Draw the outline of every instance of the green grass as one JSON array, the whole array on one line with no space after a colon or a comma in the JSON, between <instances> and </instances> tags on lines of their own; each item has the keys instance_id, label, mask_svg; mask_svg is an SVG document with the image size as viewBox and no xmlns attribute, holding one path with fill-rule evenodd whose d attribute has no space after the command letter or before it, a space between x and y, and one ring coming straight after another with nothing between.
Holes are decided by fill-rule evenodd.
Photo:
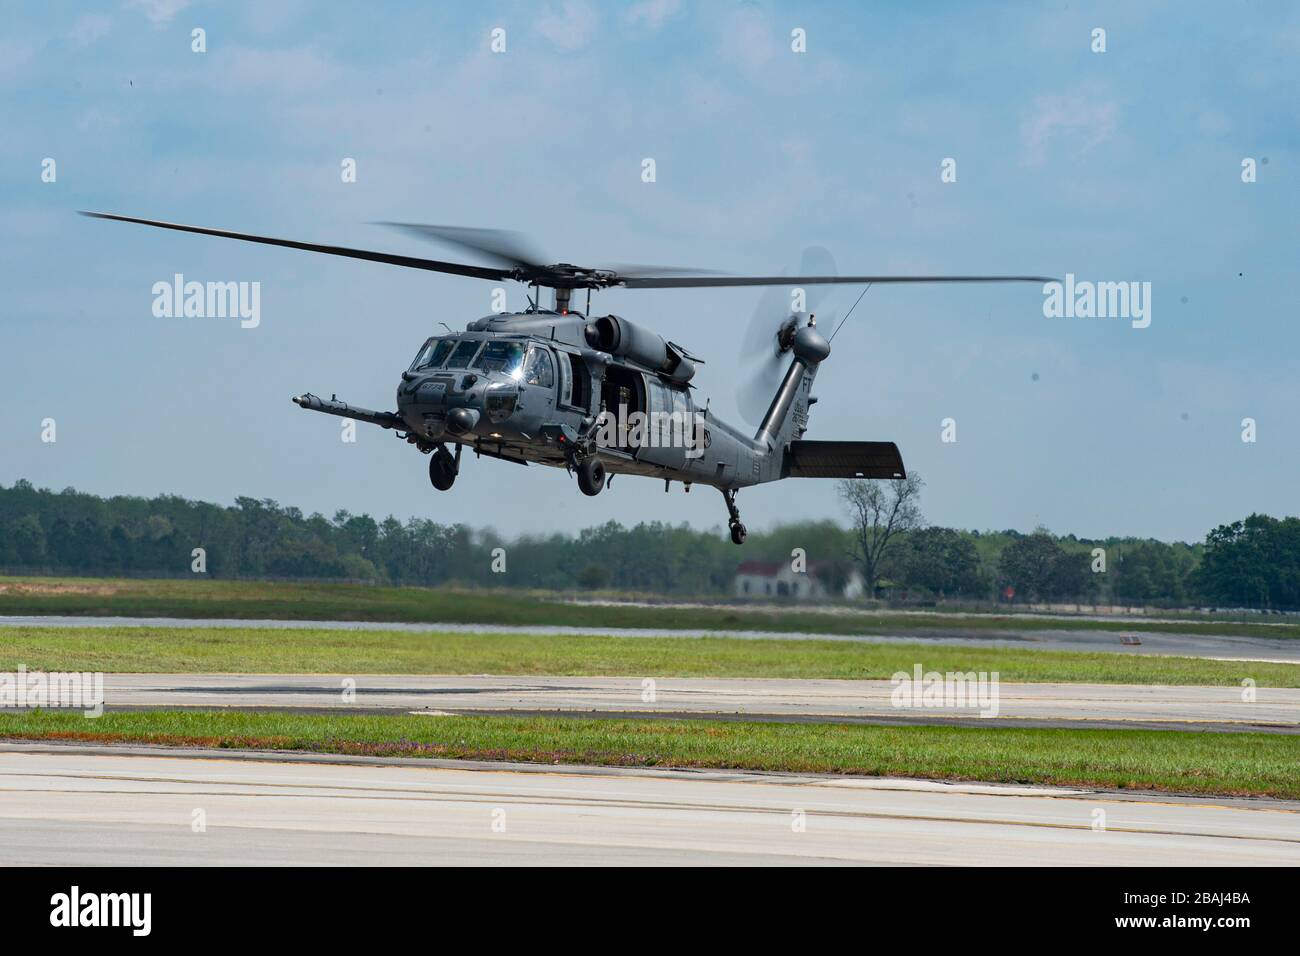
<instances>
[{"instance_id":1,"label":"green grass","mask_svg":"<svg viewBox=\"0 0 1300 956\"><path fill-rule=\"evenodd\" d=\"M561 603L530 592L382 587L362 585L198 580L158 580L0 577L0 615L51 614L162 617L199 617L471 623L510 625L551 624L615 628L634 627L674 630L697 628L889 635L904 632L936 634L951 631L1092 630L1300 637L1300 625L1191 620L1164 623L1055 618L1050 621L1012 614L972 613L935 616L884 612L879 614L827 614L794 605L774 611L740 605L700 608L601 606Z\"/></svg>"},{"instance_id":2,"label":"green grass","mask_svg":"<svg viewBox=\"0 0 1300 956\"><path fill-rule=\"evenodd\" d=\"M836 641L661 637L563 636L295 629L140 627L89 628L25 627L0 628L0 669L96 670L112 672L149 672L474 674L525 675L886 679L899 670L910 671L916 663L937 671L997 671L1005 682L1054 682L1235 685L1248 676L1261 686L1300 687L1300 664L1271 664L1154 656L904 643L871 644Z\"/></svg>"},{"instance_id":3,"label":"green grass","mask_svg":"<svg viewBox=\"0 0 1300 956\"><path fill-rule=\"evenodd\" d=\"M647 720L628 721L557 718L350 716L241 712L163 712L112 712L92 721L75 712L28 712L0 714L0 738L74 740L388 756L458 758L594 765L746 769L1160 790L1189 793L1300 798L1300 738L1278 735L1050 729L910 727Z\"/></svg>"}]
</instances>

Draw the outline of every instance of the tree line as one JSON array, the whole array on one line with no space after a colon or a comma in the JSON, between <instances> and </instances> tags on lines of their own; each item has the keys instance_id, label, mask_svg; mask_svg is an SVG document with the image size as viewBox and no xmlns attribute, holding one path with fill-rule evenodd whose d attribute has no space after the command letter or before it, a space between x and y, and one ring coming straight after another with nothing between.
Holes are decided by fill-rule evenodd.
<instances>
[{"instance_id":1,"label":"tree line","mask_svg":"<svg viewBox=\"0 0 1300 956\"><path fill-rule=\"evenodd\" d=\"M202 573L212 578L296 578L423 586L450 584L566 590L615 590L679 596L728 596L740 560L789 561L797 548L833 592L856 571L868 580L870 593L909 600L1033 601L1300 609L1300 518L1254 515L1211 531L1196 544L1125 538L1085 539L1036 531L969 531L924 525L918 508L892 506L889 483L857 482L858 487L882 489L877 505L908 517L877 550L869 515L850 506L848 526L830 520L783 525L751 534L742 552L719 531L653 521L628 527L613 521L572 534L524 535L507 539L491 530L414 518L404 521L338 511L330 519L267 499L240 497L230 507L173 496L103 498L69 489L57 493L20 480L8 489L0 485L0 570L27 573L185 576L196 572L196 550L202 554Z\"/></svg>"}]
</instances>

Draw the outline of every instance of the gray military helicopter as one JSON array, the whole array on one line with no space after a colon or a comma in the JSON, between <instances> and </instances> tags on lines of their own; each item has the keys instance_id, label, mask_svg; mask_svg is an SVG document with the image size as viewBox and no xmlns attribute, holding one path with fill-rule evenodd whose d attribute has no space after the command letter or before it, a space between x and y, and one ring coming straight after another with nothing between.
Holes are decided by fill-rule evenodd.
<instances>
[{"instance_id":1,"label":"gray military helicopter","mask_svg":"<svg viewBox=\"0 0 1300 956\"><path fill-rule=\"evenodd\" d=\"M643 266L584 267L562 262L546 265L516 234L502 231L405 223L386 223L418 237L455 245L495 262L484 266L302 242L89 211L88 216L495 281L514 280L530 286L529 307L521 312L491 314L468 323L464 332L428 337L397 385L396 412L375 411L307 393L291 399L301 408L379 425L429 455L429 479L440 492L451 488L459 474L463 450L522 465L538 464L569 469L584 495L598 495L613 475L628 474L682 482L687 492L696 483L717 487L725 499L732 541L741 545L747 536L735 501L739 488L789 478L903 478L906 473L897 445L888 441L805 441L814 377L831 350L811 311L791 312L783 290L770 287L745 337L757 369L739 395L742 411L758 426L752 435L722 420L691 396L698 359L685 348L617 315L590 316L593 290L759 286L820 289L834 284L1050 282L1038 276L946 276L836 275L828 254L811 250L805 254L804 273L820 265L822 273L785 276L731 276L701 270ZM586 311L573 309L573 292L586 291ZM542 288L553 290L550 309L539 305Z\"/></svg>"}]
</instances>

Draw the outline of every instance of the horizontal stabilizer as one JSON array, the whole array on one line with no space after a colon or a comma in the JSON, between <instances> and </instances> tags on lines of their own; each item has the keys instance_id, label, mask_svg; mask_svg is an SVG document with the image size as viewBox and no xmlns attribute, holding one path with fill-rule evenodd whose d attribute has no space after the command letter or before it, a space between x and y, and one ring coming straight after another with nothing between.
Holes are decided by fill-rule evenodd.
<instances>
[{"instance_id":1,"label":"horizontal stabilizer","mask_svg":"<svg viewBox=\"0 0 1300 956\"><path fill-rule=\"evenodd\" d=\"M907 477L896 443L861 441L792 441L788 447L782 477L893 479Z\"/></svg>"}]
</instances>

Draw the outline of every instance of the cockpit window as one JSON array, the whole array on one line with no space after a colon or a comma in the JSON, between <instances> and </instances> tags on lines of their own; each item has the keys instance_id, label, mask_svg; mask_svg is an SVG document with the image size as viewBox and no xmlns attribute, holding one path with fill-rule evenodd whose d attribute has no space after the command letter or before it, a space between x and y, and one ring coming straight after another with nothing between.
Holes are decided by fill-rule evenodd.
<instances>
[{"instance_id":1,"label":"cockpit window","mask_svg":"<svg viewBox=\"0 0 1300 956\"><path fill-rule=\"evenodd\" d=\"M436 344L435 340L430 339L423 344L409 367L411 371L425 366Z\"/></svg>"},{"instance_id":2,"label":"cockpit window","mask_svg":"<svg viewBox=\"0 0 1300 956\"><path fill-rule=\"evenodd\" d=\"M545 348L534 346L529 353L525 374L526 384L538 385L544 388L553 388L553 367L549 352Z\"/></svg>"},{"instance_id":3,"label":"cockpit window","mask_svg":"<svg viewBox=\"0 0 1300 956\"><path fill-rule=\"evenodd\" d=\"M412 371L435 368L441 365L454 346L455 341L446 339L429 339L421 349L411 367Z\"/></svg>"},{"instance_id":4,"label":"cockpit window","mask_svg":"<svg viewBox=\"0 0 1300 956\"><path fill-rule=\"evenodd\" d=\"M447 363L447 368L466 368L482 343L478 340L462 340L456 347Z\"/></svg>"},{"instance_id":5,"label":"cockpit window","mask_svg":"<svg viewBox=\"0 0 1300 956\"><path fill-rule=\"evenodd\" d=\"M516 342L491 341L485 347L473 367L489 372L502 372L516 378L520 376L525 350L524 346Z\"/></svg>"}]
</instances>

